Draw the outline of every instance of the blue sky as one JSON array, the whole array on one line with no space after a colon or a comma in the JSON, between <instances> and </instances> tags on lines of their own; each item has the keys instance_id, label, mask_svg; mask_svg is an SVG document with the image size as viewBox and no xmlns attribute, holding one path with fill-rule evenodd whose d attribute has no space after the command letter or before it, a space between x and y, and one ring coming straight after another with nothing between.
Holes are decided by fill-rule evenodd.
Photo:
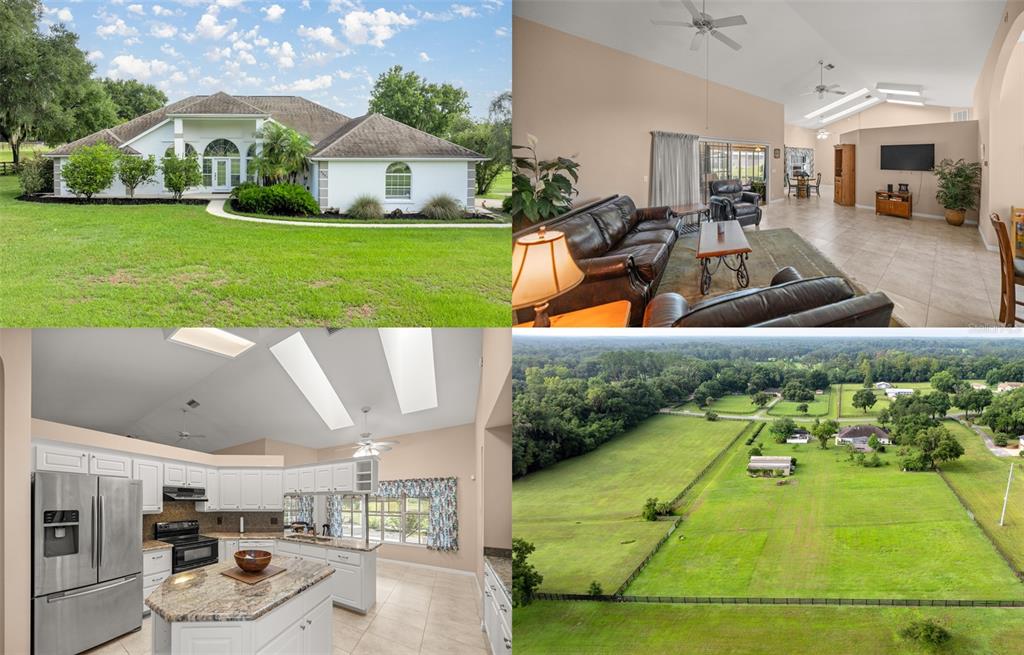
<instances>
[{"instance_id":1,"label":"blue sky","mask_svg":"<svg viewBox=\"0 0 1024 655\"><path fill-rule=\"evenodd\" d=\"M156 85L173 101L189 95L219 91L242 94L292 94L304 96L353 117L365 113L374 78L396 63L434 82L450 82L468 91L474 117L485 117L490 99L511 87L511 0L482 0L398 2L363 2L356 0L139 0L46 0L43 25L60 22L80 35L80 44L96 67L96 75L138 80Z\"/></svg>"}]
</instances>

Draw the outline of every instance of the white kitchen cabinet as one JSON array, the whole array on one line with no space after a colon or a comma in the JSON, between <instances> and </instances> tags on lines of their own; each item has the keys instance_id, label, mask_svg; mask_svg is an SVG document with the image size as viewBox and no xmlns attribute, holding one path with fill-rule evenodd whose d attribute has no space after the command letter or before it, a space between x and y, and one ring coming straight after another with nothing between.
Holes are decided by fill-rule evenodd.
<instances>
[{"instance_id":1,"label":"white kitchen cabinet","mask_svg":"<svg viewBox=\"0 0 1024 655\"><path fill-rule=\"evenodd\" d=\"M258 651L258 655L296 654L305 652L305 640L306 625L303 618L296 623L292 624L271 641L263 648Z\"/></svg>"},{"instance_id":2,"label":"white kitchen cabinet","mask_svg":"<svg viewBox=\"0 0 1024 655\"><path fill-rule=\"evenodd\" d=\"M332 486L331 466L318 466L314 468L315 476L315 483L314 492L329 492L332 490Z\"/></svg>"},{"instance_id":3,"label":"white kitchen cabinet","mask_svg":"<svg viewBox=\"0 0 1024 655\"><path fill-rule=\"evenodd\" d=\"M307 468L299 469L299 491L303 493L312 493L315 489L315 473L314 468L311 467Z\"/></svg>"},{"instance_id":4,"label":"white kitchen cabinet","mask_svg":"<svg viewBox=\"0 0 1024 655\"><path fill-rule=\"evenodd\" d=\"M187 466L186 475L187 482L186 486L198 488L206 488L207 472L205 468L193 466Z\"/></svg>"},{"instance_id":5,"label":"white kitchen cabinet","mask_svg":"<svg viewBox=\"0 0 1024 655\"><path fill-rule=\"evenodd\" d=\"M89 454L83 449L72 449L46 445L36 445L36 471L47 471L88 474Z\"/></svg>"},{"instance_id":6,"label":"white kitchen cabinet","mask_svg":"<svg viewBox=\"0 0 1024 655\"><path fill-rule=\"evenodd\" d=\"M260 539L256 540L238 539L238 550L263 550L275 555L276 547L276 542L272 539Z\"/></svg>"},{"instance_id":7,"label":"white kitchen cabinet","mask_svg":"<svg viewBox=\"0 0 1024 655\"><path fill-rule=\"evenodd\" d=\"M131 477L131 459L127 456L105 453L92 452L89 457L89 474L129 478Z\"/></svg>"},{"instance_id":8,"label":"white kitchen cabinet","mask_svg":"<svg viewBox=\"0 0 1024 655\"><path fill-rule=\"evenodd\" d=\"M355 462L346 462L332 465L332 490L336 492L350 492L354 490L354 484Z\"/></svg>"},{"instance_id":9,"label":"white kitchen cabinet","mask_svg":"<svg viewBox=\"0 0 1024 655\"><path fill-rule=\"evenodd\" d=\"M233 561L233 554L239 550L239 540L220 539L218 545L218 561L221 563Z\"/></svg>"},{"instance_id":10,"label":"white kitchen cabinet","mask_svg":"<svg viewBox=\"0 0 1024 655\"><path fill-rule=\"evenodd\" d=\"M142 514L162 513L163 509L163 492L162 488L163 476L163 467L162 462L142 459L135 459L132 463L132 478L142 482Z\"/></svg>"},{"instance_id":11,"label":"white kitchen cabinet","mask_svg":"<svg viewBox=\"0 0 1024 655\"><path fill-rule=\"evenodd\" d=\"M290 541L286 539L283 539L278 542L276 549L277 553L283 555L298 557L301 555L300 550L300 544L294 541Z\"/></svg>"},{"instance_id":12,"label":"white kitchen cabinet","mask_svg":"<svg viewBox=\"0 0 1024 655\"><path fill-rule=\"evenodd\" d=\"M258 510L261 506L261 490L262 478L260 470L244 470L240 472L240 509L244 511L247 510Z\"/></svg>"},{"instance_id":13,"label":"white kitchen cabinet","mask_svg":"<svg viewBox=\"0 0 1024 655\"><path fill-rule=\"evenodd\" d=\"M143 613L150 611L143 601L170 575L172 564L171 560L172 554L171 548L143 551L143 591L142 595L143 605Z\"/></svg>"},{"instance_id":14,"label":"white kitchen cabinet","mask_svg":"<svg viewBox=\"0 0 1024 655\"><path fill-rule=\"evenodd\" d=\"M206 484L205 488L207 501L203 502L196 502L196 510L202 512L219 510L219 496L220 480L218 471L215 469L206 469Z\"/></svg>"},{"instance_id":15,"label":"white kitchen cabinet","mask_svg":"<svg viewBox=\"0 0 1024 655\"><path fill-rule=\"evenodd\" d=\"M236 510L240 509L241 501L241 472L237 470L222 470L218 472L219 483L219 487L218 491L219 495L218 504L220 510Z\"/></svg>"},{"instance_id":16,"label":"white kitchen cabinet","mask_svg":"<svg viewBox=\"0 0 1024 655\"><path fill-rule=\"evenodd\" d=\"M301 558L311 561L322 563L326 562L326 554L327 550L325 547L311 544L301 544L299 553Z\"/></svg>"},{"instance_id":17,"label":"white kitchen cabinet","mask_svg":"<svg viewBox=\"0 0 1024 655\"><path fill-rule=\"evenodd\" d=\"M342 604L353 607L358 607L362 605L362 599L361 594L362 588L360 579L361 575L360 567L331 562L334 573L331 577L333 600Z\"/></svg>"},{"instance_id":18,"label":"white kitchen cabinet","mask_svg":"<svg viewBox=\"0 0 1024 655\"><path fill-rule=\"evenodd\" d=\"M283 510L283 478L281 470L263 470L261 473L261 510Z\"/></svg>"},{"instance_id":19,"label":"white kitchen cabinet","mask_svg":"<svg viewBox=\"0 0 1024 655\"><path fill-rule=\"evenodd\" d=\"M165 462L164 467L164 486L184 487L187 486L187 465L177 462Z\"/></svg>"},{"instance_id":20,"label":"white kitchen cabinet","mask_svg":"<svg viewBox=\"0 0 1024 655\"><path fill-rule=\"evenodd\" d=\"M376 494L378 490L378 460L375 458L359 459L354 462L355 468L354 489L355 493Z\"/></svg>"},{"instance_id":21,"label":"white kitchen cabinet","mask_svg":"<svg viewBox=\"0 0 1024 655\"><path fill-rule=\"evenodd\" d=\"M284 471L283 483L284 493L298 493L300 489L299 486L299 469L290 469Z\"/></svg>"},{"instance_id":22,"label":"white kitchen cabinet","mask_svg":"<svg viewBox=\"0 0 1024 655\"><path fill-rule=\"evenodd\" d=\"M331 600L327 599L311 611L304 619L306 623L304 652L308 655L333 655L332 639L333 635L332 621L333 615Z\"/></svg>"},{"instance_id":23,"label":"white kitchen cabinet","mask_svg":"<svg viewBox=\"0 0 1024 655\"><path fill-rule=\"evenodd\" d=\"M483 600L484 628L493 655L503 655L512 653L511 628L511 600L490 565L485 560L484 575L484 596Z\"/></svg>"}]
</instances>

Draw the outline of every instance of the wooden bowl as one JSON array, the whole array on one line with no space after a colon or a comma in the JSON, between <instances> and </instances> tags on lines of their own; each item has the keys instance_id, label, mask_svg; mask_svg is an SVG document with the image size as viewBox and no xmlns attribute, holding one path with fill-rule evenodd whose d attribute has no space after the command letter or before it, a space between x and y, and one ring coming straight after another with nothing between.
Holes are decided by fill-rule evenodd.
<instances>
[{"instance_id":1,"label":"wooden bowl","mask_svg":"<svg viewBox=\"0 0 1024 655\"><path fill-rule=\"evenodd\" d=\"M263 550L241 550L234 553L234 558L238 567L244 571L252 573L257 573L265 569L271 563L272 555L270 552Z\"/></svg>"}]
</instances>

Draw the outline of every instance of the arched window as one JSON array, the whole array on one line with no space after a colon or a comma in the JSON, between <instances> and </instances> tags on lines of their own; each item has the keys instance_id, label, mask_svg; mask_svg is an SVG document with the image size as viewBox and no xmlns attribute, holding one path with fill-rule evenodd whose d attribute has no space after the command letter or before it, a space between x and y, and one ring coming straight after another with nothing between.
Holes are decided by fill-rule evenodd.
<instances>
[{"instance_id":1,"label":"arched window","mask_svg":"<svg viewBox=\"0 0 1024 655\"><path fill-rule=\"evenodd\" d=\"M237 186L240 181L240 154L236 144L224 138L211 141L205 148L203 158L203 185L209 187L213 186L213 158L229 158L230 174L230 186Z\"/></svg>"},{"instance_id":2,"label":"arched window","mask_svg":"<svg viewBox=\"0 0 1024 655\"><path fill-rule=\"evenodd\" d=\"M385 199L411 199L411 170L408 164L401 162L395 162L387 166L385 180Z\"/></svg>"},{"instance_id":3,"label":"arched window","mask_svg":"<svg viewBox=\"0 0 1024 655\"><path fill-rule=\"evenodd\" d=\"M257 143L253 143L248 147L246 156L247 162L247 169L246 180L249 182L257 182L257 174L256 167L252 161L257 157L258 153Z\"/></svg>"},{"instance_id":4,"label":"arched window","mask_svg":"<svg viewBox=\"0 0 1024 655\"><path fill-rule=\"evenodd\" d=\"M197 153L194 147L190 143L185 143L185 150L184 157L193 156L197 156ZM165 157L170 156L174 154L174 146L172 145L165 151L164 155Z\"/></svg>"}]
</instances>

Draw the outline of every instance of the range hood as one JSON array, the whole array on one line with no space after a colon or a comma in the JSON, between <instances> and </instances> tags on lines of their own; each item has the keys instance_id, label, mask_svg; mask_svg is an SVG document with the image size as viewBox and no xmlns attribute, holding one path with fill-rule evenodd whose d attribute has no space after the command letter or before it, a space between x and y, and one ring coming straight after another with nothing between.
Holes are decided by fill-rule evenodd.
<instances>
[{"instance_id":1,"label":"range hood","mask_svg":"<svg viewBox=\"0 0 1024 655\"><path fill-rule=\"evenodd\" d=\"M187 487L174 487L164 486L163 491L164 499L175 500L200 501L207 501L206 492L205 488Z\"/></svg>"}]
</instances>

